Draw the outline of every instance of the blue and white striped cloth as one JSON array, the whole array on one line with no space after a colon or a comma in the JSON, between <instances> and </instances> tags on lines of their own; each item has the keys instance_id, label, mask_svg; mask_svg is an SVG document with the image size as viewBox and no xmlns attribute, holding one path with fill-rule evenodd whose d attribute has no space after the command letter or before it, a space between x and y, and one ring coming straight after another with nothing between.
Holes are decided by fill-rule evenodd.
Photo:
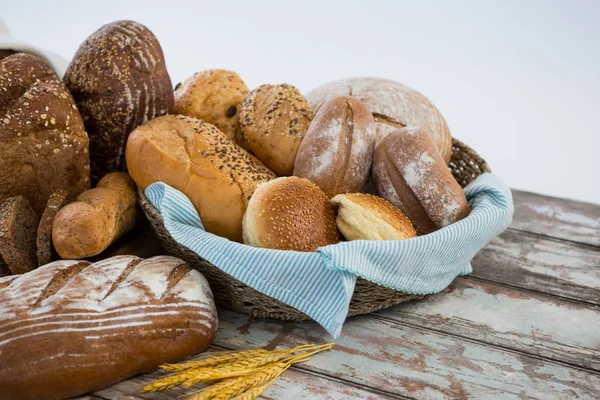
<instances>
[{"instance_id":1,"label":"blue and white striped cloth","mask_svg":"<svg viewBox=\"0 0 600 400\"><path fill-rule=\"evenodd\" d=\"M319 323L334 337L339 336L358 277L407 293L428 294L439 292L448 286L456 276L472 272L470 261L480 249L509 226L514 211L511 192L499 177L486 172L464 189L472 211L467 218L430 234L402 241L350 241L322 247L311 253L254 248L206 232L194 207L185 195L161 182L150 185L145 192L148 199L162 214L165 227L174 239L238 280L305 313Z\"/></svg>"}]
</instances>

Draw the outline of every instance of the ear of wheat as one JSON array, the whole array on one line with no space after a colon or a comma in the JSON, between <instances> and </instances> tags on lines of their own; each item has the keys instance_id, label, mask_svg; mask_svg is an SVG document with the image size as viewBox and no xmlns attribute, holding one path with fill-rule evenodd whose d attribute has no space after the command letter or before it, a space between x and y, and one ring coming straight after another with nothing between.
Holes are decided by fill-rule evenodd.
<instances>
[{"instance_id":1,"label":"ear of wheat","mask_svg":"<svg viewBox=\"0 0 600 400\"><path fill-rule=\"evenodd\" d=\"M174 372L144 387L143 392L163 391L178 386L189 388L197 383L219 381L188 397L188 400L223 399L239 398L244 399L253 399L259 396L282 373L293 364L310 360L310 356L331 348L333 343L318 346L313 344L300 346L286 350L268 350L260 349L226 353L220 352L211 357L175 364L166 364L160 367L165 370Z\"/></svg>"}]
</instances>

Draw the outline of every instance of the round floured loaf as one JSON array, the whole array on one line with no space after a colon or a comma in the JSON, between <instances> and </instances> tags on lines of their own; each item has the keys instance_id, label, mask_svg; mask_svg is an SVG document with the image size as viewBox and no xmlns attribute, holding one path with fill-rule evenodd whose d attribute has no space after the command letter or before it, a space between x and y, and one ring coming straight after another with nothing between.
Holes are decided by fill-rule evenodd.
<instances>
[{"instance_id":1,"label":"round floured loaf","mask_svg":"<svg viewBox=\"0 0 600 400\"><path fill-rule=\"evenodd\" d=\"M452 175L438 151L426 132L419 128L413 127L408 127L396 131L388 135L376 148L374 157L372 170L379 194L401 210L411 221L420 235L427 234L446 226L463 218L469 214L469 209L464 192Z\"/></svg>"},{"instance_id":2,"label":"round floured loaf","mask_svg":"<svg viewBox=\"0 0 600 400\"><path fill-rule=\"evenodd\" d=\"M450 160L452 148L452 142L449 129L443 116L438 110L427 98L417 91L392 80L387 79L358 77L328 82L307 93L306 98L315 114L329 99L340 96L353 96L364 102L371 111L376 122L378 143L389 133L400 128L408 126L419 126L429 134L447 164Z\"/></svg>"},{"instance_id":3,"label":"round floured loaf","mask_svg":"<svg viewBox=\"0 0 600 400\"><path fill-rule=\"evenodd\" d=\"M303 251L309 252L314 251L319 247L339 242L339 234L336 227L334 211L326 196L317 186L306 179L295 177L281 177L260 185L250 200L244 219L244 243L252 246L273 249Z\"/></svg>"},{"instance_id":4,"label":"round floured loaf","mask_svg":"<svg viewBox=\"0 0 600 400\"><path fill-rule=\"evenodd\" d=\"M320 108L311 124L305 137L301 144L296 157L294 169L294 175L308 179L324 191L327 196L332 197L340 193L360 192L367 180L371 166L375 140L375 126L373 118L365 104L356 98L347 96L333 98L328 101Z\"/></svg>"},{"instance_id":5,"label":"round floured loaf","mask_svg":"<svg viewBox=\"0 0 600 400\"><path fill-rule=\"evenodd\" d=\"M129 137L126 152L126 156L129 173L138 186L144 189L155 182L161 181L182 192L188 197L198 212L206 230L238 242L242 242L242 219L249 200L258 184L274 179L275 175L255 158L239 147L229 138L212 125L206 122L187 117L170 115L157 118L137 128Z\"/></svg>"},{"instance_id":6,"label":"round floured loaf","mask_svg":"<svg viewBox=\"0 0 600 400\"><path fill-rule=\"evenodd\" d=\"M50 67L39 57L25 53L17 53L0 60L0 202L7 197L22 195L28 200L37 214L41 215L51 194L59 190L65 190L72 198L90 187L88 140L81 116L69 91Z\"/></svg>"},{"instance_id":7,"label":"round floured loaf","mask_svg":"<svg viewBox=\"0 0 600 400\"><path fill-rule=\"evenodd\" d=\"M86 261L55 261L26 274L0 278L0 379L3 399L47 399L66 398L98 389L137 374L152 371L162 363L173 362L204 350L213 342L218 322L212 294L206 280L198 271L192 270L182 261L173 257L161 256L144 260L134 256L118 256L91 264Z\"/></svg>"},{"instance_id":8,"label":"round floured loaf","mask_svg":"<svg viewBox=\"0 0 600 400\"><path fill-rule=\"evenodd\" d=\"M125 171L125 148L128 134L138 126L158 116L170 113L173 107L174 98L171 80L168 74L162 49L157 39L149 29L142 25L133 21L116 21L103 26L87 38L80 46L66 71L64 79L76 102L83 118L90 141L91 171L92 183L97 183L105 174L116 171Z\"/></svg>"},{"instance_id":9,"label":"round floured loaf","mask_svg":"<svg viewBox=\"0 0 600 400\"><path fill-rule=\"evenodd\" d=\"M354 193L350 194L340 194L329 200L337 210L336 225L346 240L402 240L417 236L415 230L410 220L397 208L381 197L362 193Z\"/></svg>"}]
</instances>

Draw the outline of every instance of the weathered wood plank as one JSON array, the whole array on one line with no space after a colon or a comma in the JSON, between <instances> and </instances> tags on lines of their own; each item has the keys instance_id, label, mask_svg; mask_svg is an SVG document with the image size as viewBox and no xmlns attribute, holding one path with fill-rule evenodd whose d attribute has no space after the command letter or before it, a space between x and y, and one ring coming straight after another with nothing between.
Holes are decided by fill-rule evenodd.
<instances>
[{"instance_id":1,"label":"weathered wood plank","mask_svg":"<svg viewBox=\"0 0 600 400\"><path fill-rule=\"evenodd\" d=\"M535 357L484 345L468 340L437 332L429 331L370 316L360 316L351 319L346 323L341 337L337 340L334 349L315 358L309 363L298 367L337 377L357 384L420 399L455 398L595 398L600 388L600 375ZM224 346L239 349L269 346L293 346L309 342L320 343L328 342L332 339L314 322L297 323L258 319L227 311L221 311L221 328L216 342Z\"/></svg>"},{"instance_id":2,"label":"weathered wood plank","mask_svg":"<svg viewBox=\"0 0 600 400\"><path fill-rule=\"evenodd\" d=\"M371 400L386 399L406 399L406 397L366 390L357 385L350 385L324 376L302 371L294 368L288 370L283 374L265 392L261 398L281 399L306 398L321 400L329 399L334 400L339 400L351 398ZM197 388L188 390L180 388L175 388L165 392L149 393L141 393L143 386L162 376L161 373L156 372L151 374L140 375L95 392L94 395L110 399L135 400L145 399L160 400L180 400L183 396L191 394L203 386L199 384Z\"/></svg>"},{"instance_id":3,"label":"weathered wood plank","mask_svg":"<svg viewBox=\"0 0 600 400\"><path fill-rule=\"evenodd\" d=\"M594 204L545 196L528 192L513 190L513 195L515 207L515 213L512 228L518 229L595 246L600 246L600 204Z\"/></svg>"},{"instance_id":4,"label":"weathered wood plank","mask_svg":"<svg viewBox=\"0 0 600 400\"><path fill-rule=\"evenodd\" d=\"M528 292L524 292L467 278L459 278L444 292L429 296L419 301L406 303L378 312L376 315L399 322L408 323L457 335L531 354L537 355L600 371L600 310L594 307Z\"/></svg>"},{"instance_id":5,"label":"weathered wood plank","mask_svg":"<svg viewBox=\"0 0 600 400\"><path fill-rule=\"evenodd\" d=\"M473 268L473 276L518 287L525 288L600 305L600 251L588 246L581 246L573 243L542 238L529 234L509 230L496 238L476 255L472 262Z\"/></svg>"}]
</instances>

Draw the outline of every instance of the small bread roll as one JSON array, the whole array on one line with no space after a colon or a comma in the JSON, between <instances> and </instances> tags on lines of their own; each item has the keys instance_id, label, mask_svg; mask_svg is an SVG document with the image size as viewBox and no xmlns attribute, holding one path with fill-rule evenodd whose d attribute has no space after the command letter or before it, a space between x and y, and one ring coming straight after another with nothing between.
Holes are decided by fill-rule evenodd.
<instances>
[{"instance_id":1,"label":"small bread roll","mask_svg":"<svg viewBox=\"0 0 600 400\"><path fill-rule=\"evenodd\" d=\"M337 208L336 225L346 240L401 240L416 237L416 232L411 222L400 210L384 199L380 197L362 193L355 193L351 194L339 194L329 201Z\"/></svg>"},{"instance_id":2,"label":"small bread roll","mask_svg":"<svg viewBox=\"0 0 600 400\"><path fill-rule=\"evenodd\" d=\"M203 120L214 125L239 145L247 149L247 144L242 137L239 122L239 109L243 100L249 93L249 89L243 81L235 72L216 69L198 72L177 86L174 93L175 98L174 113L183 115Z\"/></svg>"},{"instance_id":3,"label":"small bread roll","mask_svg":"<svg viewBox=\"0 0 600 400\"><path fill-rule=\"evenodd\" d=\"M302 94L293 86L286 84L278 85L263 85L254 90L244 99L240 115L241 129L251 151L269 168L279 176L287 176L292 175L297 152L312 119L313 115L309 106Z\"/></svg>"},{"instance_id":4,"label":"small bread roll","mask_svg":"<svg viewBox=\"0 0 600 400\"><path fill-rule=\"evenodd\" d=\"M274 174L255 158L239 147L228 137L213 125L203 121L187 117L170 115L154 119L134 130L129 137L126 150L127 165L129 173L138 186L144 189L152 183L161 181L184 193L195 207L207 231L234 241L242 242L242 220L249 200L257 185L275 178Z\"/></svg>"},{"instance_id":5,"label":"small bread roll","mask_svg":"<svg viewBox=\"0 0 600 400\"><path fill-rule=\"evenodd\" d=\"M294 175L308 179L314 183L330 197L343 193L360 192L368 178L372 160L376 133L374 120L371 113L364 103L356 98L348 96L334 98L326 102L320 109L313 120L299 149L295 162Z\"/></svg>"},{"instance_id":6,"label":"small bread roll","mask_svg":"<svg viewBox=\"0 0 600 400\"><path fill-rule=\"evenodd\" d=\"M430 233L466 217L470 211L463 190L453 177L440 153L431 139L425 131L416 127L408 127L393 132L384 138L375 151L372 170L379 194L402 211L411 221L414 225L418 234L422 235Z\"/></svg>"},{"instance_id":7,"label":"small bread roll","mask_svg":"<svg viewBox=\"0 0 600 400\"><path fill-rule=\"evenodd\" d=\"M275 249L303 251L307 252L314 251L319 247L339 242L340 238L335 222L335 215L326 195L315 185L306 179L295 177L282 177L262 184L257 188L248 205L244 218L243 231L244 243L252 246Z\"/></svg>"}]
</instances>

